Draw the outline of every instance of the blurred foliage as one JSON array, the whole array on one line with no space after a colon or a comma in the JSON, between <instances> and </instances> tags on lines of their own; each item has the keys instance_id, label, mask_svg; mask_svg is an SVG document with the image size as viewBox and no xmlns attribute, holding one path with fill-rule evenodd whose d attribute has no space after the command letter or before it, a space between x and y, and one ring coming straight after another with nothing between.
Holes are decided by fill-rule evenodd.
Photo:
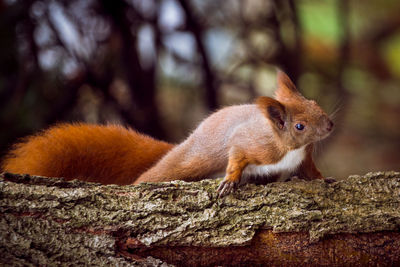
<instances>
[{"instance_id":1,"label":"blurred foliage","mask_svg":"<svg viewBox=\"0 0 400 267\"><path fill-rule=\"evenodd\" d=\"M277 66L288 73L306 96L317 100L325 109L336 117L336 130L333 137L322 143L318 158L324 173L335 176L346 176L351 173L363 173L370 170L399 169L400 157L400 34L400 2L396 0L377 1L367 0L300 0L128 0L124 1L98 0L0 0L0 155L19 138L62 121L84 121L94 123L118 122L162 139L179 142L208 114L221 106L249 102L259 95L271 95L275 86L275 71Z\"/></svg>"}]
</instances>

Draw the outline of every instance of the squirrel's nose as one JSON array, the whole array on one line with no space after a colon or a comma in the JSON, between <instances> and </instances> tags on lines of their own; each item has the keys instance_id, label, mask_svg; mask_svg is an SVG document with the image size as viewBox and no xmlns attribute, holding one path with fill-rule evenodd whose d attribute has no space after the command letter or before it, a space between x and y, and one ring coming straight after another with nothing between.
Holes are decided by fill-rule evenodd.
<instances>
[{"instance_id":1,"label":"squirrel's nose","mask_svg":"<svg viewBox=\"0 0 400 267\"><path fill-rule=\"evenodd\" d=\"M333 128L334 125L332 121L328 119L328 123L326 129L329 133Z\"/></svg>"}]
</instances>

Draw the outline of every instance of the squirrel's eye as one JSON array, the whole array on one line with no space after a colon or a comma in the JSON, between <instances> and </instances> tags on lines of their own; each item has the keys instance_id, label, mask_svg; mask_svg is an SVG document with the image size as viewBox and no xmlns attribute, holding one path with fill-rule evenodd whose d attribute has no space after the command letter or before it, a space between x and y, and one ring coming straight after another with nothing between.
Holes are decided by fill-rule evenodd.
<instances>
[{"instance_id":1,"label":"squirrel's eye","mask_svg":"<svg viewBox=\"0 0 400 267\"><path fill-rule=\"evenodd\" d=\"M302 130L303 130L305 126L303 124L299 123L298 122L295 126L296 129L301 131Z\"/></svg>"}]
</instances>

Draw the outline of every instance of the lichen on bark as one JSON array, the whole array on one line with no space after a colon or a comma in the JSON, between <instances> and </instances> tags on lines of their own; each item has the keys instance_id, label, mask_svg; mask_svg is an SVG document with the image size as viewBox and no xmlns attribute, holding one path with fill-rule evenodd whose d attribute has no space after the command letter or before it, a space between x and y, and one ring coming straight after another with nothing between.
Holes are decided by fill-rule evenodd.
<instances>
[{"instance_id":1,"label":"lichen on bark","mask_svg":"<svg viewBox=\"0 0 400 267\"><path fill-rule=\"evenodd\" d=\"M380 172L359 176L351 176L344 180L331 184L318 180L310 181L296 180L284 183L272 183L264 186L249 184L242 186L238 191L219 199L216 192L220 180L205 180L193 183L178 181L167 183L147 183L136 186L126 186L104 185L52 178L13 175L7 174L0 177L0 200L1 254L7 253L19 259L28 251L28 257L37 259L33 265L46 265L45 257L49 257L54 264L71 261L79 265L82 255L94 255L93 264L100 265L96 260L100 258L105 265L121 265L128 264L122 255L115 255L120 238L130 238L130 247L163 246L188 246L211 247L244 246L249 244L256 232L261 229L272 229L274 233L285 232L309 233L310 242L316 242L325 236L341 233L366 233L384 231L400 231L400 172Z\"/></svg>"}]
</instances>

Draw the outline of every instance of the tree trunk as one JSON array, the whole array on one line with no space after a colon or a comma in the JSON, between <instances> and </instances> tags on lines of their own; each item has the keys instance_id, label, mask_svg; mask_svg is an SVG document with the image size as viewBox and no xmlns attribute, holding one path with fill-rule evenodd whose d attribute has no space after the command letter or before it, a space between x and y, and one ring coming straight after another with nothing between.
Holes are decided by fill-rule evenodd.
<instances>
[{"instance_id":1,"label":"tree trunk","mask_svg":"<svg viewBox=\"0 0 400 267\"><path fill-rule=\"evenodd\" d=\"M167 183L150 183L133 186L104 185L52 178L6 174L0 175L0 263L15 266L91 265L102 266L131 265L154 266L171 264L184 266L247 265L258 265L293 266L301 264L314 265L349 265L353 266L380 265L400 265L400 172L380 172L359 176L351 176L345 180L330 184L319 180L311 181L296 180L284 183L272 183L264 186L249 184L243 186L234 193L223 198L217 198L216 189L220 180L205 180L193 183L178 181Z\"/></svg>"}]
</instances>

